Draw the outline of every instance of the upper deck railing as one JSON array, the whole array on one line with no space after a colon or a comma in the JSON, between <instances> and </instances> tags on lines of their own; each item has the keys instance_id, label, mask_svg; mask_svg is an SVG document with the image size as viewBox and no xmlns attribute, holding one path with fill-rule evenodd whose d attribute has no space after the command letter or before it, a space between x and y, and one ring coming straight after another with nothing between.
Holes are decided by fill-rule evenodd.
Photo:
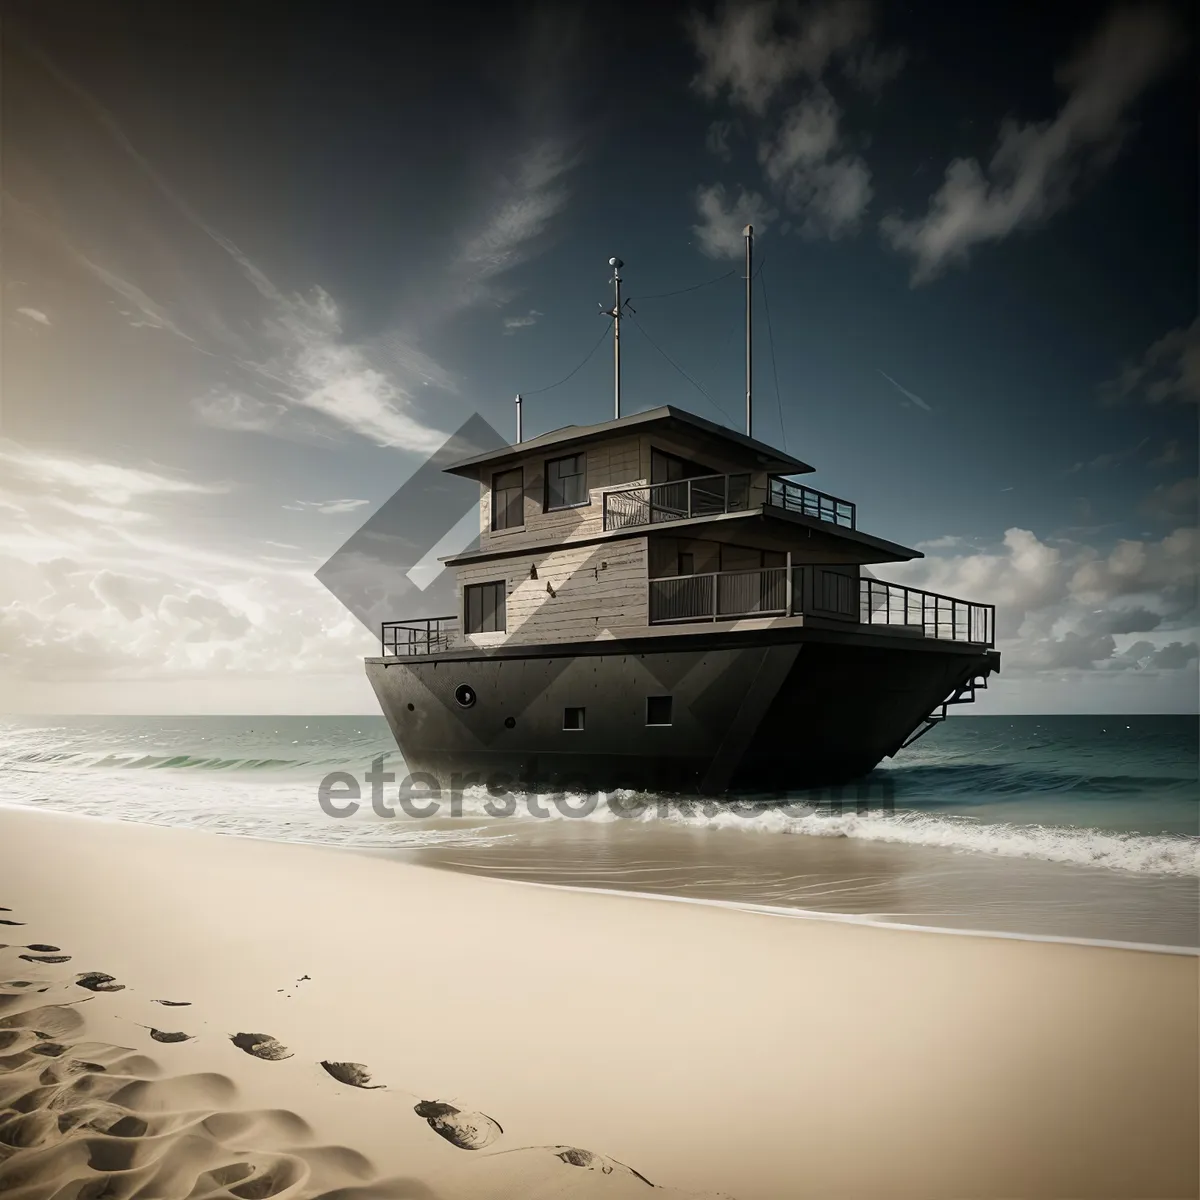
<instances>
[{"instance_id":1,"label":"upper deck railing","mask_svg":"<svg viewBox=\"0 0 1200 1200\"><path fill-rule=\"evenodd\" d=\"M992 647L995 643L995 607L874 579L857 579L845 573L810 565L793 567L791 581L785 567L667 577L649 580L649 624L670 624L740 618L807 614L864 624L900 627L932 639L957 641Z\"/></svg>"},{"instance_id":2,"label":"upper deck railing","mask_svg":"<svg viewBox=\"0 0 1200 1200\"><path fill-rule=\"evenodd\" d=\"M387 656L408 656L428 654L450 649L457 635L458 619L455 615L441 617L421 618L384 622L381 629L382 655Z\"/></svg>"},{"instance_id":3,"label":"upper deck railing","mask_svg":"<svg viewBox=\"0 0 1200 1200\"><path fill-rule=\"evenodd\" d=\"M637 485L606 491L603 495L603 526L605 530L621 529L663 522L705 517L750 509L750 474L744 473L729 475L716 474L648 485Z\"/></svg>"},{"instance_id":4,"label":"upper deck railing","mask_svg":"<svg viewBox=\"0 0 1200 1200\"><path fill-rule=\"evenodd\" d=\"M639 527L660 523L715 516L753 509L751 494L751 477L748 473L723 475L715 474L668 482L618 488L603 492L603 528L607 531ZM767 505L851 529L856 529L856 507L853 503L780 477L771 477L765 498Z\"/></svg>"},{"instance_id":5,"label":"upper deck railing","mask_svg":"<svg viewBox=\"0 0 1200 1200\"><path fill-rule=\"evenodd\" d=\"M771 477L768 502L773 506L852 529L856 529L856 505L832 495L814 490L804 485L779 477Z\"/></svg>"}]
</instances>

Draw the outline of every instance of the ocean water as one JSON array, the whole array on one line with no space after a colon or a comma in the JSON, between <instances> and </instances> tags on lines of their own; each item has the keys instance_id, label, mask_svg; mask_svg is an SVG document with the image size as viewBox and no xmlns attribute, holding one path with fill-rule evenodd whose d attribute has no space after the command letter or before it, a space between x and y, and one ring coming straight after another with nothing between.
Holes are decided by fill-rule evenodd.
<instances>
[{"instance_id":1,"label":"ocean water","mask_svg":"<svg viewBox=\"0 0 1200 1200\"><path fill-rule=\"evenodd\" d=\"M436 814L412 817L397 806L394 781L380 789L387 816L373 812L365 777L374 760L401 779L404 767L382 717L0 718L0 803L401 856L430 865L551 885L649 893L691 900L901 926L1196 950L1200 945L1200 750L1195 716L955 717L838 797L827 793L686 801L631 794L510 799L510 816L480 787L442 798ZM360 781L363 802L351 816L330 816L317 800L322 780L336 771Z\"/></svg>"}]
</instances>

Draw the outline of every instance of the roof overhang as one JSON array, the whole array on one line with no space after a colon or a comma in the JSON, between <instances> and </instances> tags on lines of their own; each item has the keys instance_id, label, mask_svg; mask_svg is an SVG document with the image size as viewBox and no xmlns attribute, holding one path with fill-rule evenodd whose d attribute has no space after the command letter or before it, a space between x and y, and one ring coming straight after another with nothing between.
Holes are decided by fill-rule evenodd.
<instances>
[{"instance_id":1,"label":"roof overhang","mask_svg":"<svg viewBox=\"0 0 1200 1200\"><path fill-rule=\"evenodd\" d=\"M812 466L763 442L670 405L597 424L565 427L522 442L462 460L445 468L446 472L472 479L480 479L487 472L528 455L568 448L586 441L608 440L634 433L661 431L679 434L697 443L699 449L706 445L744 460L746 466L773 474L806 474L815 470Z\"/></svg>"}]
</instances>

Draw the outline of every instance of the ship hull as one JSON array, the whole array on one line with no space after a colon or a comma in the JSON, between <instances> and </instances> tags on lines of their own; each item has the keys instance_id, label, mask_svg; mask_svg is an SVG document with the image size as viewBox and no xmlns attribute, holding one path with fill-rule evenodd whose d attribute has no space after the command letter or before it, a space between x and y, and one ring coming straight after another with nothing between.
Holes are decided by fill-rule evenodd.
<instances>
[{"instance_id":1,"label":"ship hull","mask_svg":"<svg viewBox=\"0 0 1200 1200\"><path fill-rule=\"evenodd\" d=\"M897 751L959 687L999 669L999 654L980 646L852 631L778 628L737 634L703 633L555 646L542 645L367 660L366 671L410 774L430 776L417 786L457 790L480 784L495 792L568 790L585 793L618 789L711 795L732 791L788 791L843 784L860 778ZM665 696L670 698L669 724L662 723Z\"/></svg>"}]
</instances>

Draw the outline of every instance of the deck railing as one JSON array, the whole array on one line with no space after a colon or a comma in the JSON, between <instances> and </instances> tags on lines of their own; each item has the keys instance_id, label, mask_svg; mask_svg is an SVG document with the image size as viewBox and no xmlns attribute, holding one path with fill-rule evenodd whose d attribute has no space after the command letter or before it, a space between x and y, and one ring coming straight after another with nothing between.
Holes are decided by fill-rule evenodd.
<instances>
[{"instance_id":1,"label":"deck railing","mask_svg":"<svg viewBox=\"0 0 1200 1200\"><path fill-rule=\"evenodd\" d=\"M456 637L458 621L456 615L443 617L421 618L384 622L381 629L382 655L387 656L410 656L434 653L450 649Z\"/></svg>"},{"instance_id":2,"label":"deck railing","mask_svg":"<svg viewBox=\"0 0 1200 1200\"><path fill-rule=\"evenodd\" d=\"M806 564L792 568L791 588L785 566L649 579L649 624L673 624L761 616L810 615L864 624L903 627L926 638L967 642L990 647L995 645L995 607L874 579L856 579L842 571Z\"/></svg>"},{"instance_id":3,"label":"deck railing","mask_svg":"<svg viewBox=\"0 0 1200 1200\"><path fill-rule=\"evenodd\" d=\"M637 485L603 492L603 521L605 530L621 529L664 522L719 515L750 509L750 474L734 474L730 475L710 475L647 485Z\"/></svg>"},{"instance_id":4,"label":"deck railing","mask_svg":"<svg viewBox=\"0 0 1200 1200\"><path fill-rule=\"evenodd\" d=\"M603 526L606 531L637 527L665 522L722 515L751 509L751 477L748 473L723 475L715 474L668 482L618 488L603 492ZM770 477L765 497L759 496L770 506L851 529L856 529L856 507L853 503L780 477Z\"/></svg>"},{"instance_id":5,"label":"deck railing","mask_svg":"<svg viewBox=\"0 0 1200 1200\"><path fill-rule=\"evenodd\" d=\"M856 507L853 503L780 477L771 477L769 492L769 503L778 508L852 529L856 529Z\"/></svg>"}]
</instances>

